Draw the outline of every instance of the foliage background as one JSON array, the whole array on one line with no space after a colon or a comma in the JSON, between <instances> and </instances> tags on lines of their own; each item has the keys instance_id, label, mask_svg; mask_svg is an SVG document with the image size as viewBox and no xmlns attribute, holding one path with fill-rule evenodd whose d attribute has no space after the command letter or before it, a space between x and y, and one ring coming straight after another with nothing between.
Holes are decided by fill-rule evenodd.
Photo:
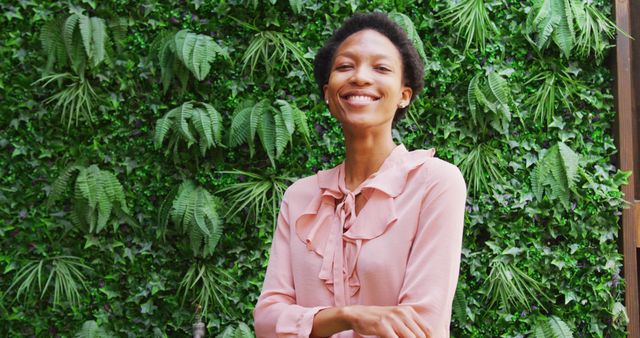
<instances>
[{"instance_id":1,"label":"foliage background","mask_svg":"<svg viewBox=\"0 0 640 338\"><path fill-rule=\"evenodd\" d=\"M215 266L236 280L224 295L224 306L215 306L204 318L210 334L216 334L232 324L251 323L251 311L258 295L266 266L273 221L268 209L245 222L247 209L223 220L223 235L212 257L194 258L184 235L171 223L163 230L157 219L160 206L171 190L185 180L192 180L219 198L221 216L231 204L220 190L248 178L219 172L238 169L269 176L303 177L338 164L343 157L342 133L319 98L314 84L291 57L276 60L269 75L259 63L254 75L242 67L242 57L256 31L241 23L283 33L312 60L315 51L338 25L355 11L403 12L414 22L426 52L425 90L406 118L395 126L394 138L411 149L435 147L440 158L459 164L482 142L494 150L482 154L498 174L487 174L487 165L466 174L480 176L491 182L469 195L462 267L451 334L462 337L518 337L527 335L538 322L557 315L580 337L625 336L625 322L619 310L624 288L620 275L621 257L617 250L618 220L622 205L619 188L625 178L609 163L616 152L610 129L614 117L610 69L590 56L564 56L553 44L539 53L526 38L525 23L532 4L528 1L485 1L497 30L489 34L484 52L472 47L465 51L464 38L457 40L456 27L448 27L438 20L451 4L445 1L326 1L322 0L280 1L82 1L76 4L23 0L2 2L0 42L0 245L0 336L72 336L89 320L116 336L189 336L194 315L191 298L182 304L178 284L194 261ZM153 137L157 119L189 99L208 103L221 113L225 141L234 111L244 99L294 102L306 114L311 133L308 145L299 131L273 166L259 145L253 158L247 145L215 147L199 157L197 147L181 147L177 154L154 148ZM121 18L126 25L126 34L111 37L114 48L110 61L90 70L88 77L99 95L92 125L83 121L68 128L52 105L43 103L56 89L33 83L43 75L46 58L38 37L42 26L57 15L68 15L71 9L106 19ZM57 177L72 163L94 164L115 174L122 185L134 221L123 218L99 233L83 231L72 224L70 200L47 207L47 198ZM192 79L183 95L175 82L166 93L162 90L159 65L150 52L151 43L163 31L185 29L210 36L229 53L229 58L216 58L208 75L202 82ZM83 270L86 286L77 305L65 301L54 304L51 291L41 295L37 289L16 300L16 288L8 289L19 270L30 261L60 255L75 256L92 269ZM550 196L535 199L530 177L547 150L561 140L578 154L581 175L575 178L568 209ZM474 75L497 72L507 81L514 102L506 131L472 125L467 89ZM530 306L487 307L487 281L494 261L512 264L538 282L546 297L535 291L528 297ZM540 87L540 82L528 80L548 69L564 71L580 84L570 86L571 96L559 98L550 124L537 122L530 99ZM608 16L610 3L594 0L592 4Z\"/></svg>"}]
</instances>

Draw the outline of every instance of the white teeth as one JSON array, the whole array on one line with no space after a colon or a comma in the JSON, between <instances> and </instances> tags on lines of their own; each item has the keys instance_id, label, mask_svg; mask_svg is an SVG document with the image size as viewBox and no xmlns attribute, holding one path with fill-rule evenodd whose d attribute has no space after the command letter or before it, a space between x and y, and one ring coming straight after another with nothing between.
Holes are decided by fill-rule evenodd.
<instances>
[{"instance_id":1,"label":"white teeth","mask_svg":"<svg viewBox=\"0 0 640 338\"><path fill-rule=\"evenodd\" d=\"M348 99L349 101L358 102L370 102L374 100L375 99L369 96L355 95L352 96L349 96Z\"/></svg>"}]
</instances>

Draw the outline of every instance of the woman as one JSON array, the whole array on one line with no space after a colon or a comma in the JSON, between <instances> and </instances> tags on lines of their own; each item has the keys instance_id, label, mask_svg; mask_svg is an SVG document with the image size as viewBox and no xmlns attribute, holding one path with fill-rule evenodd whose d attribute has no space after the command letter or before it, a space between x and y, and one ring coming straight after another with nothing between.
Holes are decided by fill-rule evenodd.
<instances>
[{"instance_id":1,"label":"woman","mask_svg":"<svg viewBox=\"0 0 640 338\"><path fill-rule=\"evenodd\" d=\"M367 335L386 337L448 337L452 302L458 278L466 191L464 180L456 167L434 157L434 150L407 151L403 145L395 146L391 134L392 123L402 115L423 86L423 66L414 47L400 27L382 13L356 15L345 22L318 52L314 62L314 74L331 113L342 125L346 149L344 162L336 167L297 181L284 194L263 289L254 311L255 330L258 337L355 337Z\"/></svg>"}]
</instances>

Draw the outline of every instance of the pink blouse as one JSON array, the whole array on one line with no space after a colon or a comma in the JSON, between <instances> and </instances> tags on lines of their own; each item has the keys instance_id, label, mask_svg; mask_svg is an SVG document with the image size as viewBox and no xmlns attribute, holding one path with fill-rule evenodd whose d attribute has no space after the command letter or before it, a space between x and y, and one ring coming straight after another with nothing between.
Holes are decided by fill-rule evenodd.
<instances>
[{"instance_id":1,"label":"pink blouse","mask_svg":"<svg viewBox=\"0 0 640 338\"><path fill-rule=\"evenodd\" d=\"M432 338L448 337L452 303L459 273L466 192L464 179L456 166L434 157L434 149L408 152L403 145L398 145L378 170L353 191L346 189L344 178L344 163L316 175L299 180L287 189L283 199L262 292L254 310L255 330L257 337L309 337L315 314L323 308L354 304L386 306L410 305L421 315L428 327ZM360 193L364 195L366 203L356 216L355 209L355 196ZM360 337L353 331L344 331L332 337Z\"/></svg>"}]
</instances>

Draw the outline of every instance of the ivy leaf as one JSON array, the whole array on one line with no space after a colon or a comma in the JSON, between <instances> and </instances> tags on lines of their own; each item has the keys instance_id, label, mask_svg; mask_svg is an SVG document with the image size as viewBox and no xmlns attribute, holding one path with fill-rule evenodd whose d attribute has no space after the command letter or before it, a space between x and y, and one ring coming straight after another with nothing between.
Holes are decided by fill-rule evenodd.
<instances>
[{"instance_id":1,"label":"ivy leaf","mask_svg":"<svg viewBox=\"0 0 640 338\"><path fill-rule=\"evenodd\" d=\"M158 307L154 305L152 299L149 299L148 301L140 305L142 315L143 314L153 314L157 308Z\"/></svg>"}]
</instances>

